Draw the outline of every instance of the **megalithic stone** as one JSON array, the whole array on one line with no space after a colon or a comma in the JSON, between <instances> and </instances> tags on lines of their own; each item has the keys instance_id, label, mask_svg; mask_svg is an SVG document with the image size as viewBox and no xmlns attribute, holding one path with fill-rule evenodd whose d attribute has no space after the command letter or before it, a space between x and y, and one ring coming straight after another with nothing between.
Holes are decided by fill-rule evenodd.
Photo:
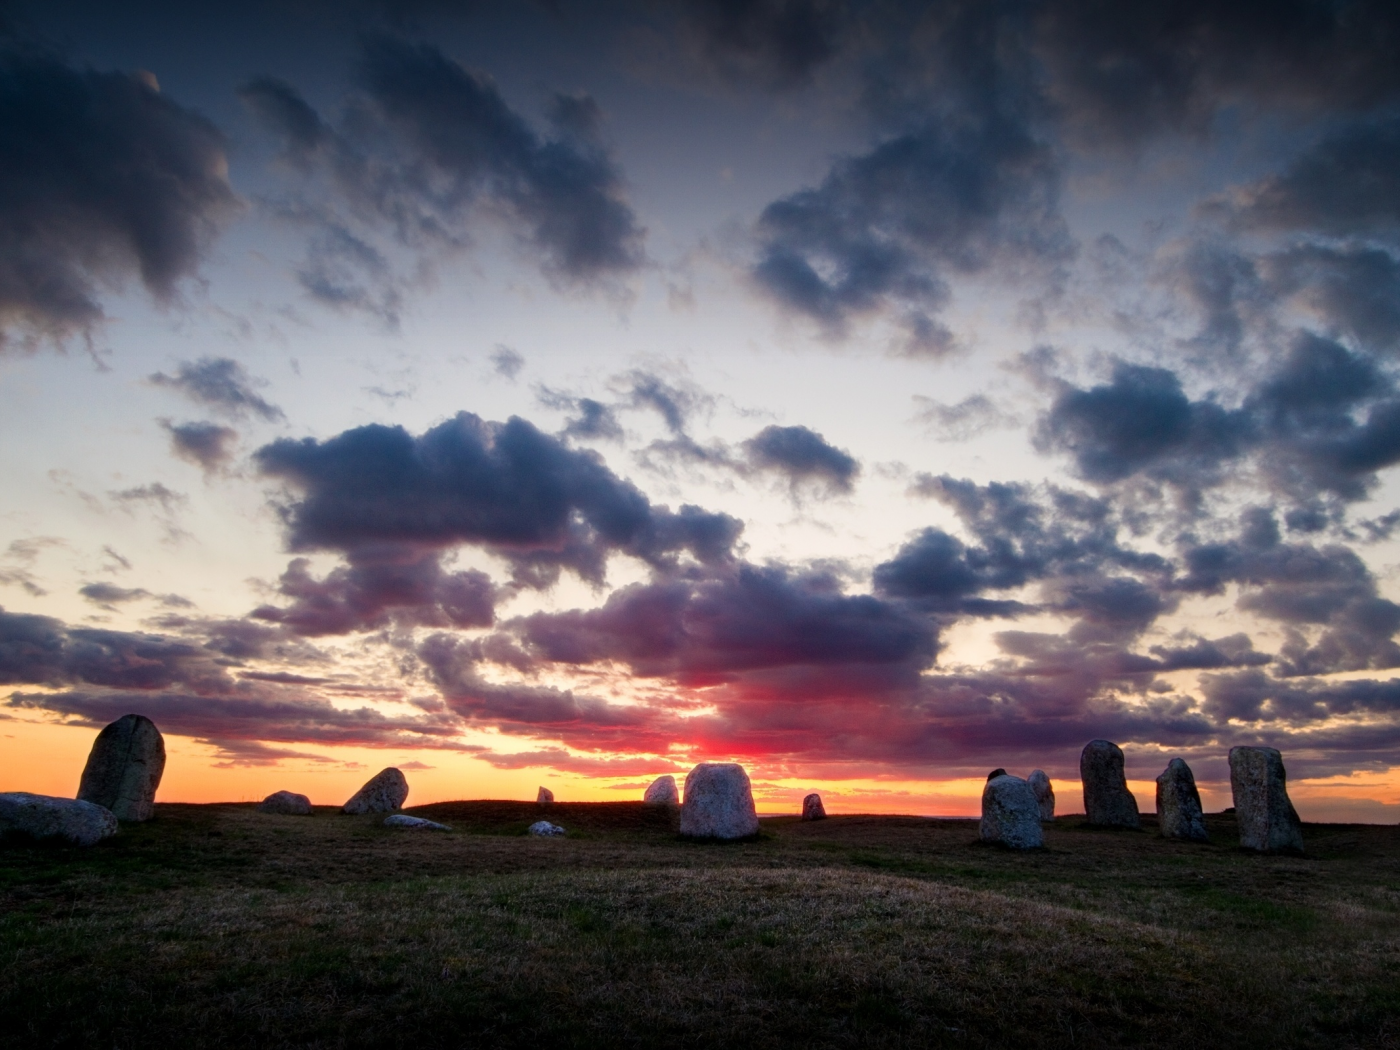
<instances>
[{"instance_id":1,"label":"megalithic stone","mask_svg":"<svg viewBox=\"0 0 1400 1050\"><path fill-rule=\"evenodd\" d=\"M1156 778L1156 805L1160 836L1171 838L1202 842L1208 841L1199 794L1191 769L1182 758L1172 758L1162 774Z\"/></svg>"},{"instance_id":2,"label":"megalithic stone","mask_svg":"<svg viewBox=\"0 0 1400 1050\"><path fill-rule=\"evenodd\" d=\"M750 781L742 766L736 763L700 763L686 777L680 822L680 835L697 838L738 839L757 834L760 828L752 795Z\"/></svg>"},{"instance_id":3,"label":"megalithic stone","mask_svg":"<svg viewBox=\"0 0 1400 1050\"><path fill-rule=\"evenodd\" d=\"M1086 816L1088 824L1111 827L1140 828L1140 819L1136 800L1126 785L1123 751L1111 741L1098 739L1086 745L1081 755L1081 773Z\"/></svg>"},{"instance_id":4,"label":"megalithic stone","mask_svg":"<svg viewBox=\"0 0 1400 1050\"><path fill-rule=\"evenodd\" d=\"M826 815L820 793L810 793L803 798L801 821L825 820Z\"/></svg>"},{"instance_id":5,"label":"megalithic stone","mask_svg":"<svg viewBox=\"0 0 1400 1050\"><path fill-rule=\"evenodd\" d=\"M1303 845L1300 820L1286 791L1286 775L1280 752L1272 747L1233 747L1229 754L1232 792L1242 847L1262 852L1303 852Z\"/></svg>"},{"instance_id":6,"label":"megalithic stone","mask_svg":"<svg viewBox=\"0 0 1400 1050\"><path fill-rule=\"evenodd\" d=\"M1006 774L987 780L984 786L979 834L981 841L999 843L1013 849L1033 849L1043 846L1043 834L1040 819L1040 807L1033 790L1025 780Z\"/></svg>"},{"instance_id":7,"label":"megalithic stone","mask_svg":"<svg viewBox=\"0 0 1400 1050\"><path fill-rule=\"evenodd\" d=\"M1031 773L1027 780L1038 801L1041 821L1053 821L1055 816L1055 796L1052 784L1049 777L1044 771L1037 769Z\"/></svg>"},{"instance_id":8,"label":"megalithic stone","mask_svg":"<svg viewBox=\"0 0 1400 1050\"><path fill-rule=\"evenodd\" d=\"M674 776L669 774L658 777L649 785L644 794L643 803L649 805L676 807L680 804L679 793Z\"/></svg>"},{"instance_id":9,"label":"megalithic stone","mask_svg":"<svg viewBox=\"0 0 1400 1050\"><path fill-rule=\"evenodd\" d=\"M164 771L166 756L162 734L150 719L136 714L127 714L105 727L95 740L82 775L77 798L106 808L120 820L138 822L149 820L154 814L154 798Z\"/></svg>"}]
</instances>

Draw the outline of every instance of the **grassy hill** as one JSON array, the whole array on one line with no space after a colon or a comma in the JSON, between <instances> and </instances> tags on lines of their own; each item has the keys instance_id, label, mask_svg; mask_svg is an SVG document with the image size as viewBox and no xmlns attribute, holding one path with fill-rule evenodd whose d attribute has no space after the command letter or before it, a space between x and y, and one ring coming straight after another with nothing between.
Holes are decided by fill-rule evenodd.
<instances>
[{"instance_id":1,"label":"grassy hill","mask_svg":"<svg viewBox=\"0 0 1400 1050\"><path fill-rule=\"evenodd\" d=\"M0 1038L7 1046L198 1047L249 1046L564 1047L1127 1046L1400 1046L1400 828L1306 824L1307 857L1257 857L1238 850L1232 816L1209 816L1213 845L1170 844L1151 833L1091 830L1069 816L1047 831L1047 849L1022 855L977 843L975 822L896 817L835 817L819 824L767 818L758 841L724 845L680 841L672 814L632 803L454 802L408 810L453 825L453 833L402 832L320 807L313 818L262 816L249 805L160 805L157 818L90 850L9 845L0 850ZM544 814L571 831L565 840L526 839L524 827Z\"/></svg>"}]
</instances>

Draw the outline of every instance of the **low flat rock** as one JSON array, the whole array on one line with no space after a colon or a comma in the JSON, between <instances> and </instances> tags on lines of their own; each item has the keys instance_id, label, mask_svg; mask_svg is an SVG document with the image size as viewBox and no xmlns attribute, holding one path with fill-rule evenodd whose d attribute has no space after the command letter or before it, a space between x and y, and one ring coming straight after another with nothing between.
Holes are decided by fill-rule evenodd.
<instances>
[{"instance_id":1,"label":"low flat rock","mask_svg":"<svg viewBox=\"0 0 1400 1050\"><path fill-rule=\"evenodd\" d=\"M644 794L643 801L646 805L667 806L678 806L680 802L679 793L674 776L669 774L658 777L649 785Z\"/></svg>"},{"instance_id":2,"label":"low flat rock","mask_svg":"<svg viewBox=\"0 0 1400 1050\"><path fill-rule=\"evenodd\" d=\"M545 837L561 837L567 834L565 828L547 821L541 820L529 826L528 834L532 836Z\"/></svg>"},{"instance_id":3,"label":"low flat rock","mask_svg":"<svg viewBox=\"0 0 1400 1050\"><path fill-rule=\"evenodd\" d=\"M165 766L166 754L162 735L150 719L136 714L127 714L105 727L95 740L82 774L77 798L108 809L120 820L139 822L149 820L154 814L154 800Z\"/></svg>"},{"instance_id":4,"label":"low flat rock","mask_svg":"<svg viewBox=\"0 0 1400 1050\"><path fill-rule=\"evenodd\" d=\"M1303 845L1300 820L1286 790L1286 774L1280 752L1272 747L1232 747L1229 758L1234 806L1242 847L1262 852L1303 852Z\"/></svg>"},{"instance_id":5,"label":"low flat rock","mask_svg":"<svg viewBox=\"0 0 1400 1050\"><path fill-rule=\"evenodd\" d=\"M1156 779L1156 805L1159 828L1159 834L1163 837L1202 842L1208 841L1209 837L1204 822L1200 797L1190 766L1181 758L1172 758L1163 772Z\"/></svg>"},{"instance_id":6,"label":"low flat rock","mask_svg":"<svg viewBox=\"0 0 1400 1050\"><path fill-rule=\"evenodd\" d=\"M388 827L412 830L451 831L451 827L443 824L422 818L401 814L395 814L385 818L384 826Z\"/></svg>"},{"instance_id":7,"label":"low flat rock","mask_svg":"<svg viewBox=\"0 0 1400 1050\"><path fill-rule=\"evenodd\" d=\"M806 795L803 801L801 820L805 821L826 820L826 815L820 794L816 792Z\"/></svg>"},{"instance_id":8,"label":"low flat rock","mask_svg":"<svg viewBox=\"0 0 1400 1050\"><path fill-rule=\"evenodd\" d=\"M1114 743L1102 739L1091 741L1083 750L1080 763L1086 819L1089 824L1108 827L1140 828L1140 819L1136 799L1126 785L1123 751Z\"/></svg>"},{"instance_id":9,"label":"low flat rock","mask_svg":"<svg viewBox=\"0 0 1400 1050\"><path fill-rule=\"evenodd\" d=\"M998 842L1013 849L1037 849L1045 844L1045 835L1040 829L1040 806L1030 785L1020 778L1007 773L989 780L982 789L982 822L977 828L983 842Z\"/></svg>"},{"instance_id":10,"label":"low flat rock","mask_svg":"<svg viewBox=\"0 0 1400 1050\"><path fill-rule=\"evenodd\" d=\"M759 825L748 775L738 763L700 763L687 775L680 821L680 834L691 837L730 840L748 837L758 832Z\"/></svg>"},{"instance_id":11,"label":"low flat rock","mask_svg":"<svg viewBox=\"0 0 1400 1050\"><path fill-rule=\"evenodd\" d=\"M552 790L542 786L538 788L536 803L539 804L550 804L554 802L554 796Z\"/></svg>"},{"instance_id":12,"label":"low flat rock","mask_svg":"<svg viewBox=\"0 0 1400 1050\"><path fill-rule=\"evenodd\" d=\"M1053 821L1055 816L1055 796L1051 780L1044 771L1037 769L1031 773L1027 780L1038 801L1040 812L1040 819L1044 822Z\"/></svg>"},{"instance_id":13,"label":"low flat rock","mask_svg":"<svg viewBox=\"0 0 1400 1050\"><path fill-rule=\"evenodd\" d=\"M0 793L0 837L22 836L37 840L58 839L73 845L90 846L117 833L119 827L117 817L108 809L87 801L20 792Z\"/></svg>"},{"instance_id":14,"label":"low flat rock","mask_svg":"<svg viewBox=\"0 0 1400 1050\"><path fill-rule=\"evenodd\" d=\"M270 814L308 816L312 814L311 804L309 798L303 794L280 790L266 797L256 808L258 812Z\"/></svg>"},{"instance_id":15,"label":"low flat rock","mask_svg":"<svg viewBox=\"0 0 1400 1050\"><path fill-rule=\"evenodd\" d=\"M342 807L344 814L391 813L401 808L409 793L409 786L403 773L397 767L388 767L372 778Z\"/></svg>"}]
</instances>

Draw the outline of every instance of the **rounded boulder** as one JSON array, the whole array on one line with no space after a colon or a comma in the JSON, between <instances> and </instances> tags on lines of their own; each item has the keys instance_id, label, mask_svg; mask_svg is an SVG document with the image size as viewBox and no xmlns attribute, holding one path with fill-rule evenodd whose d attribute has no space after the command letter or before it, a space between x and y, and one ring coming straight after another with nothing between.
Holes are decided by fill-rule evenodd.
<instances>
[{"instance_id":1,"label":"rounded boulder","mask_svg":"<svg viewBox=\"0 0 1400 1050\"><path fill-rule=\"evenodd\" d=\"M674 776L669 774L658 777L649 785L644 794L643 800L644 804L658 806L679 806L679 793Z\"/></svg>"},{"instance_id":2,"label":"rounded boulder","mask_svg":"<svg viewBox=\"0 0 1400 1050\"><path fill-rule=\"evenodd\" d=\"M20 792L0 793L0 838L18 836L38 840L57 839L72 845L90 846L117 833L119 821L110 810L91 802Z\"/></svg>"},{"instance_id":3,"label":"rounded boulder","mask_svg":"<svg viewBox=\"0 0 1400 1050\"><path fill-rule=\"evenodd\" d=\"M744 838L754 835L760 830L749 779L742 766L736 763L700 763L686 777L679 832L687 837L729 840Z\"/></svg>"},{"instance_id":4,"label":"rounded boulder","mask_svg":"<svg viewBox=\"0 0 1400 1050\"><path fill-rule=\"evenodd\" d=\"M305 795L284 790L280 790L266 797L256 808L259 813L286 815L308 816L312 814L310 799Z\"/></svg>"}]
</instances>

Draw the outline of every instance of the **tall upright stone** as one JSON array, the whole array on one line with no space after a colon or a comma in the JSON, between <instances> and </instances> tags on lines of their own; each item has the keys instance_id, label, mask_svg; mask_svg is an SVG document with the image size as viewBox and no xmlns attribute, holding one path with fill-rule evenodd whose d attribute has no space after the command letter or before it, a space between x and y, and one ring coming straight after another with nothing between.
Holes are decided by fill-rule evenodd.
<instances>
[{"instance_id":1,"label":"tall upright stone","mask_svg":"<svg viewBox=\"0 0 1400 1050\"><path fill-rule=\"evenodd\" d=\"M680 823L680 832L683 836L732 840L752 836L760 830L749 779L742 766L736 763L700 763L686 777Z\"/></svg>"},{"instance_id":2,"label":"tall upright stone","mask_svg":"<svg viewBox=\"0 0 1400 1050\"><path fill-rule=\"evenodd\" d=\"M821 797L819 793L809 793L803 801L801 820L806 821L823 820L827 817Z\"/></svg>"},{"instance_id":3,"label":"tall upright stone","mask_svg":"<svg viewBox=\"0 0 1400 1050\"><path fill-rule=\"evenodd\" d=\"M674 776L667 774L657 778L649 785L644 794L643 801L646 805L675 807L679 805L680 800L678 790Z\"/></svg>"},{"instance_id":4,"label":"tall upright stone","mask_svg":"<svg viewBox=\"0 0 1400 1050\"><path fill-rule=\"evenodd\" d=\"M1262 852L1301 852L1303 848L1300 820L1286 791L1286 775L1280 752L1274 748L1241 746L1230 749L1229 758L1235 813L1239 828L1241 847Z\"/></svg>"},{"instance_id":5,"label":"tall upright stone","mask_svg":"<svg viewBox=\"0 0 1400 1050\"><path fill-rule=\"evenodd\" d=\"M1204 842L1209 838L1204 822L1199 793L1190 767L1181 758L1172 758L1163 773L1156 778L1156 807L1160 836Z\"/></svg>"},{"instance_id":6,"label":"tall upright stone","mask_svg":"<svg viewBox=\"0 0 1400 1050\"><path fill-rule=\"evenodd\" d=\"M550 804L554 802L554 796L552 790L540 785L537 792L536 804Z\"/></svg>"},{"instance_id":7,"label":"tall upright stone","mask_svg":"<svg viewBox=\"0 0 1400 1050\"><path fill-rule=\"evenodd\" d=\"M1086 817L1089 824L1109 827L1140 828L1140 819L1136 799L1127 787L1122 749L1110 741L1100 739L1089 742L1082 751L1080 764Z\"/></svg>"},{"instance_id":8,"label":"tall upright stone","mask_svg":"<svg viewBox=\"0 0 1400 1050\"><path fill-rule=\"evenodd\" d=\"M1055 796L1052 784L1049 777L1044 771L1037 769L1026 779L1037 799L1040 813L1040 819L1045 822L1053 821L1055 816Z\"/></svg>"},{"instance_id":9,"label":"tall upright stone","mask_svg":"<svg viewBox=\"0 0 1400 1050\"><path fill-rule=\"evenodd\" d=\"M362 787L343 807L343 812L348 814L391 813L401 808L409 793L409 786L403 773L397 767L388 767L365 783Z\"/></svg>"},{"instance_id":10,"label":"tall upright stone","mask_svg":"<svg viewBox=\"0 0 1400 1050\"><path fill-rule=\"evenodd\" d=\"M154 814L154 799L167 759L162 735L150 719L136 714L127 714L105 727L95 740L82 775L77 798L106 808L120 820L137 822L149 820Z\"/></svg>"},{"instance_id":11,"label":"tall upright stone","mask_svg":"<svg viewBox=\"0 0 1400 1050\"><path fill-rule=\"evenodd\" d=\"M1001 844L1014 849L1029 849L1042 847L1043 843L1039 803L1028 781L1008 774L1003 774L986 781L982 797L982 814L979 832L982 841Z\"/></svg>"}]
</instances>

